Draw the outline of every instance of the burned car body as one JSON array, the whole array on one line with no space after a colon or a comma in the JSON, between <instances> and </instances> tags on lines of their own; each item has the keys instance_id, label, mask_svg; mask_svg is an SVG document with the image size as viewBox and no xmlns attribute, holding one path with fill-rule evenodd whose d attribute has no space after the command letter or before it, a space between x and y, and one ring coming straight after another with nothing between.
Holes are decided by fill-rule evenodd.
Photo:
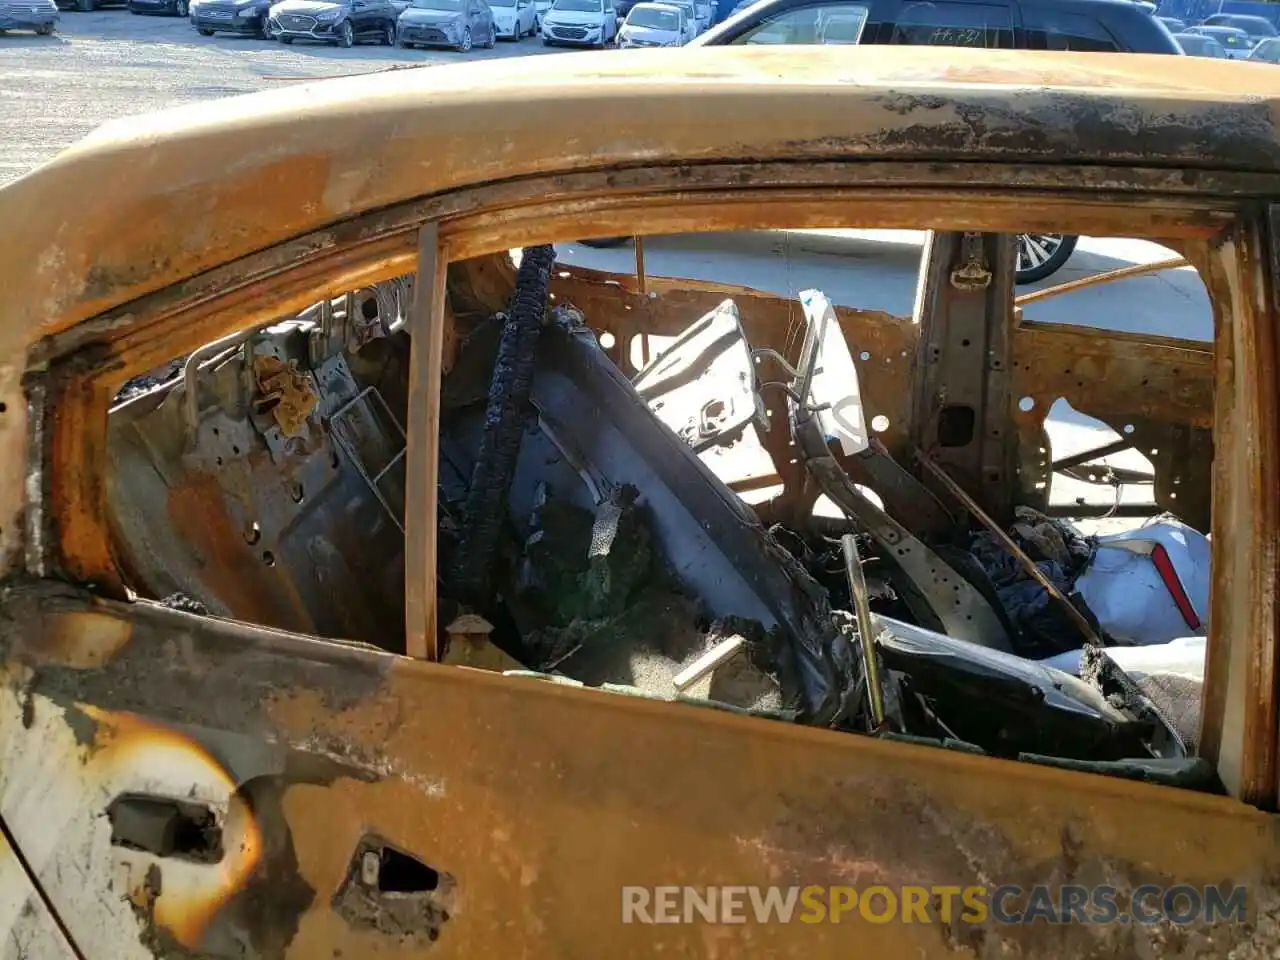
<instances>
[{"instance_id":1,"label":"burned car body","mask_svg":"<svg viewBox=\"0 0 1280 960\"><path fill-rule=\"evenodd\" d=\"M0 241L1 327L14 360L0 368L1 790L8 936L34 956L446 956L694 954L952 956L1183 955L1184 936L1212 955L1276 950L1276 423L1274 247L1280 155L1266 70L1213 62L1168 78L1162 60L942 50L927 64L886 47L849 62L835 49L586 54L555 70L512 61L330 82L302 102L280 92L114 125L0 192L0 221L45 225ZM1014 618L971 561L978 535L1051 539L1050 478L1093 461L1048 456L1044 413L1061 396L1151 454L1153 503L1214 538L1202 716L1192 737L1094 643L1105 629L1069 596L1056 597L1066 638ZM1143 927L982 923L620 924L622 888L730 884L922 887L1102 883L1128 896L1145 884L1246 887L1251 912L1240 922ZM550 244L589 236L846 225L930 228L913 319L709 282L611 274L558 263ZM1013 298L1011 235L1029 230L1153 237L1197 268L1215 312L1212 345L1024 321ZM757 437L779 493L751 507L710 466L723 448ZM86 171L119 184L108 205L82 203ZM575 108L491 131L571 92ZM1084 646L1077 677L1035 660ZM839 508L834 528L811 520L820 493ZM614 122L639 89L648 107ZM673 338L655 358L646 337Z\"/></svg>"}]
</instances>

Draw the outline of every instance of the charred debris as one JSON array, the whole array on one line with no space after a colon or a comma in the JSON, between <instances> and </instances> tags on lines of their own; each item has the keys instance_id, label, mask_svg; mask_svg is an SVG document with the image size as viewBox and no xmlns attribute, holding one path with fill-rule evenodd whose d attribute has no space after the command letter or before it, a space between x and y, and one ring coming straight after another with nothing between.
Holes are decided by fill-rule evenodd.
<instances>
[{"instance_id":1,"label":"charred debris","mask_svg":"<svg viewBox=\"0 0 1280 960\"><path fill-rule=\"evenodd\" d=\"M631 380L609 359L578 310L548 300L554 248L524 249L509 310L473 326L443 387L441 451L441 620L446 661L819 726L1206 790L1220 790L1211 766L1193 756L1197 692L1143 684L1159 670L1129 675L1107 653L1153 638L1113 633L1099 619L1081 591L1102 550L1117 551L1151 566L1160 538L1138 531L1108 547L1059 520L1019 506L1009 529L1001 528L927 456L900 464L868 435L857 399L857 370L825 296L814 290L801 295L806 330L800 362L784 382L762 383L732 300L692 324ZM786 395L793 444L809 484L838 506L844 522L766 526L708 467L701 455L767 426L761 394L766 388ZM915 506L895 515L845 468L853 460L861 478L877 478ZM1092 587L1095 604L1127 586L1104 578ZM1176 575L1164 602L1183 613Z\"/></svg>"}]
</instances>

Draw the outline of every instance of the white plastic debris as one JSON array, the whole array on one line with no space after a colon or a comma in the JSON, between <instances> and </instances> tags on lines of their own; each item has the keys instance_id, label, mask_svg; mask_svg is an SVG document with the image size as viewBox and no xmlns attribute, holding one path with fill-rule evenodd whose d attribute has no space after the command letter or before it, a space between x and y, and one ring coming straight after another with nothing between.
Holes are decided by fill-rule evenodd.
<instances>
[{"instance_id":1,"label":"white plastic debris","mask_svg":"<svg viewBox=\"0 0 1280 960\"><path fill-rule=\"evenodd\" d=\"M1134 680L1153 675L1171 675L1202 682L1203 678L1206 641L1204 636L1179 637L1167 643L1125 647L1108 647L1105 652L1113 662ZM1078 649L1053 656L1038 662L1044 665L1078 676L1082 651Z\"/></svg>"},{"instance_id":2,"label":"white plastic debris","mask_svg":"<svg viewBox=\"0 0 1280 960\"><path fill-rule=\"evenodd\" d=\"M1210 545L1207 537L1170 516L1161 516L1131 531L1099 537L1097 554L1075 586L1106 632L1119 641L1135 644L1162 644L1182 637L1206 635L1208 627L1210 580Z\"/></svg>"},{"instance_id":3,"label":"white plastic debris","mask_svg":"<svg viewBox=\"0 0 1280 960\"><path fill-rule=\"evenodd\" d=\"M838 439L843 455L850 456L866 450L869 445L865 416L855 364L840 327L834 307L820 290L810 289L801 292L800 299L810 324L823 330L817 354L815 371L810 387L810 398L816 405L830 404L818 413L818 420L825 436Z\"/></svg>"}]
</instances>

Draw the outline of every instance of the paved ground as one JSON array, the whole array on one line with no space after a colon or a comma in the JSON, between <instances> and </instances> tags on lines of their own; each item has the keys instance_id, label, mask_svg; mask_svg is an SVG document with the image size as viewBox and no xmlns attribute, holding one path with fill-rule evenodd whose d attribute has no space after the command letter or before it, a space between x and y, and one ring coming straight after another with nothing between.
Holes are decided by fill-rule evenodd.
<instances>
[{"instance_id":1,"label":"paved ground","mask_svg":"<svg viewBox=\"0 0 1280 960\"><path fill-rule=\"evenodd\" d=\"M218 35L210 38L198 36L187 20L173 17L134 16L121 8L87 13L63 11L56 36L44 37L17 33L0 36L0 184L47 159L106 120L206 99L265 89L289 82L286 78L313 78L382 69L395 65L450 63L460 58L479 59L550 53L573 56L573 51L547 49L534 37L515 43L501 42L492 50L474 50L465 56L451 51L425 51L362 45L346 50L314 44L285 46L278 43Z\"/></svg>"}]
</instances>

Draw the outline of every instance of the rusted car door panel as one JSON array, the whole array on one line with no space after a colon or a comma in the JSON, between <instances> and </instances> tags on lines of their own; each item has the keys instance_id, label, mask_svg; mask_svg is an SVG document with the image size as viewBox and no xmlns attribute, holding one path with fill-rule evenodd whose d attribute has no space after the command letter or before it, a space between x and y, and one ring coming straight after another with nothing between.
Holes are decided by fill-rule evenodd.
<instances>
[{"instance_id":1,"label":"rusted car door panel","mask_svg":"<svg viewBox=\"0 0 1280 960\"><path fill-rule=\"evenodd\" d=\"M851 946L878 956L943 957L967 943L988 957L1007 949L1037 956L1125 955L1159 932L1122 926L1010 927L864 922L734 926L622 924L623 885L792 884L954 884L1111 883L1123 893L1139 883L1243 883L1275 929L1277 845L1270 817L1228 799L891 742L404 659L356 645L319 641L143 604L129 606L90 598L53 584L12 587L3 601L4 620L38 625L0 635L5 675L0 695L0 811L74 939L106 957L313 957L508 956L595 956L606 942L611 956L847 956ZM212 813L222 828L187 835L168 850L138 827L149 800ZM364 854L387 849L417 862L417 888L384 893L377 863L367 872ZM1256 935L1252 925L1220 924L1195 930L1216 957Z\"/></svg>"}]
</instances>

